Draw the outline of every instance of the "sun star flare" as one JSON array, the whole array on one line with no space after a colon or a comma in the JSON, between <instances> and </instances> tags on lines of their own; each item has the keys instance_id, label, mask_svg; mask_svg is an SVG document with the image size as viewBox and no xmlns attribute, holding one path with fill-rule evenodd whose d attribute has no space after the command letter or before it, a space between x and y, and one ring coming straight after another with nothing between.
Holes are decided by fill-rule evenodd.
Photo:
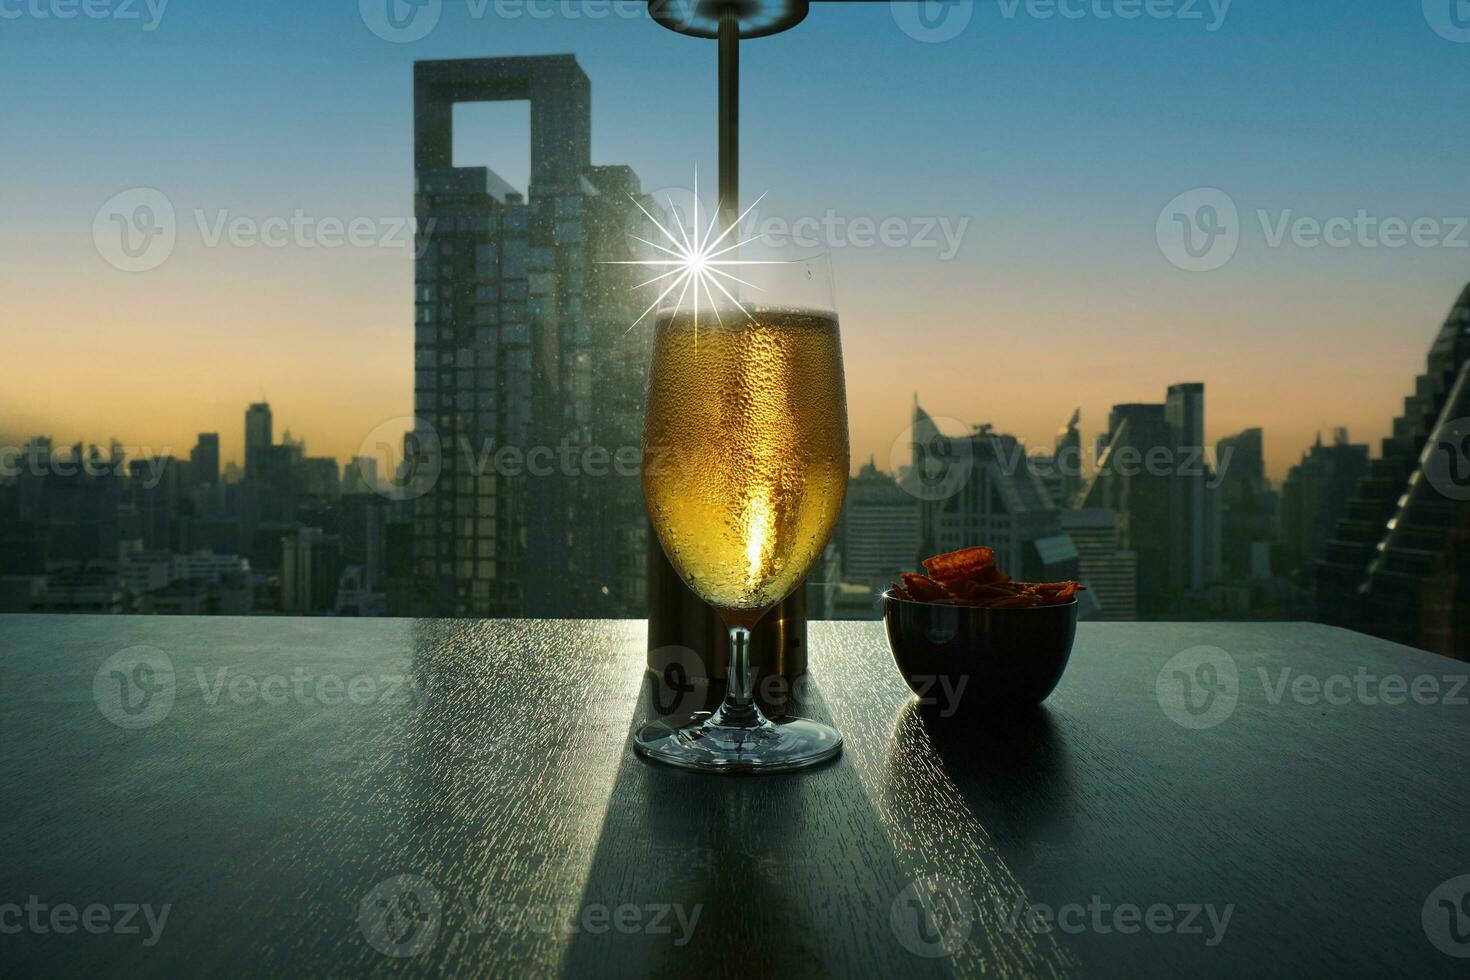
<instances>
[{"instance_id":1,"label":"sun star flare","mask_svg":"<svg viewBox=\"0 0 1470 980\"><path fill-rule=\"evenodd\" d=\"M783 264L778 260L752 260L737 258L740 247L756 241L756 237L726 243L743 220L760 202L760 197L716 235L723 202L718 203L707 225L701 231L697 171L694 182L694 201L690 224L687 228L670 198L668 212L677 234L650 212L636 196L630 195L634 203L662 234L668 244L662 244L631 234L631 239L657 251L658 258L615 260L605 263L641 266L658 273L632 287L638 289L651 286L659 289L658 295L629 327L630 331L659 308L668 297L674 296L674 311L683 310L687 301L693 313L696 331L703 300L719 322L723 322L718 299L722 296L748 319L753 319L749 311L733 293L727 283L758 290L759 286L728 270L741 266Z\"/></svg>"}]
</instances>

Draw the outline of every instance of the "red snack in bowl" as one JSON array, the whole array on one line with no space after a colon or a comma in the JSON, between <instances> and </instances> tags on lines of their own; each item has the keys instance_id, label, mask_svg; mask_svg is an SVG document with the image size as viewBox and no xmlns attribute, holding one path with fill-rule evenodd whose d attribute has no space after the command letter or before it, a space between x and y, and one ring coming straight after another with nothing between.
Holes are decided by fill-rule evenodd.
<instances>
[{"instance_id":1,"label":"red snack in bowl","mask_svg":"<svg viewBox=\"0 0 1470 980\"><path fill-rule=\"evenodd\" d=\"M902 573L902 585L894 583L891 590L896 597L910 601L947 604L981 608L1021 608L1067 604L1075 600L1076 592L1087 587L1077 582L1030 583L1014 581L995 564L993 548L976 546L925 559L922 563L928 574Z\"/></svg>"},{"instance_id":2,"label":"red snack in bowl","mask_svg":"<svg viewBox=\"0 0 1470 980\"><path fill-rule=\"evenodd\" d=\"M1043 598L1043 604L1054 605L1065 604L1073 600L1078 589L1084 587L1074 582L1054 583L1062 587L1054 591L1042 592Z\"/></svg>"},{"instance_id":3,"label":"red snack in bowl","mask_svg":"<svg viewBox=\"0 0 1470 980\"><path fill-rule=\"evenodd\" d=\"M994 568L994 556L992 548L980 546L965 549L925 559L922 564L929 577L938 582L945 582L973 577L981 573L988 567Z\"/></svg>"},{"instance_id":4,"label":"red snack in bowl","mask_svg":"<svg viewBox=\"0 0 1470 980\"><path fill-rule=\"evenodd\" d=\"M1028 607L1043 604L1034 594L1023 593L1015 596L993 600L985 603L988 608L1005 608Z\"/></svg>"},{"instance_id":5,"label":"red snack in bowl","mask_svg":"<svg viewBox=\"0 0 1470 980\"><path fill-rule=\"evenodd\" d=\"M984 587L971 580L959 580L942 583L942 587L948 595L956 602L960 604L977 604L985 594L981 591Z\"/></svg>"},{"instance_id":6,"label":"red snack in bowl","mask_svg":"<svg viewBox=\"0 0 1470 980\"><path fill-rule=\"evenodd\" d=\"M979 570L971 576L971 580L982 584L1003 586L1012 582L1009 576L992 563Z\"/></svg>"},{"instance_id":7,"label":"red snack in bowl","mask_svg":"<svg viewBox=\"0 0 1470 980\"><path fill-rule=\"evenodd\" d=\"M913 601L924 602L951 602L954 601L940 584L923 575L914 573L903 573L902 578L904 587Z\"/></svg>"},{"instance_id":8,"label":"red snack in bowl","mask_svg":"<svg viewBox=\"0 0 1470 980\"><path fill-rule=\"evenodd\" d=\"M1018 585L1008 580L993 582L983 582L972 579L941 583L948 593L964 605L984 605L994 600L1013 597L1021 591Z\"/></svg>"}]
</instances>

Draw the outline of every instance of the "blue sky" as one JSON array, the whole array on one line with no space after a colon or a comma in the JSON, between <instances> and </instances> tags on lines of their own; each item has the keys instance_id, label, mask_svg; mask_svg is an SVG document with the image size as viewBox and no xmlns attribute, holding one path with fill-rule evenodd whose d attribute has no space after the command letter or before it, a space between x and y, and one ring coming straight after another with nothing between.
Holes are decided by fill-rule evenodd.
<instances>
[{"instance_id":1,"label":"blue sky","mask_svg":"<svg viewBox=\"0 0 1470 980\"><path fill-rule=\"evenodd\" d=\"M1463 124L1470 46L1436 34L1420 2L1234 0L1216 31L1205 0L1198 20L1178 17L1099 18L1125 0L1070 1L1080 18L1033 17L1026 4L976 2L964 31L943 43L924 43L900 30L889 4L819 4L797 30L745 46L743 189L770 193L763 213L968 218L967 236L952 261L918 249L842 249L836 254L857 456L885 455L916 389L934 413L998 426L1040 442L1080 403L1088 432L1101 427L1110 403L1160 398L1170 380L1207 382L1212 436L1263 423L1276 475L1322 425L1350 424L1360 437L1383 434L1422 365L1429 338L1470 273L1470 248L1269 248L1255 215L1447 217L1470 214L1470 128ZM170 0L153 30L144 0L130 5L141 17L52 17L64 0L0 0L0 132L8 162L0 237L9 285L0 301L6 345L41 362L82 361L97 388L58 414L40 384L0 397L0 415L68 437L173 438L121 413L106 364L157 365L159 398L175 400L188 429L221 428L228 456L242 401L273 385L288 402L298 379L330 368L347 336L375 338L361 354L364 393L337 417L318 418L319 404L300 398L296 426L324 450L351 455L352 433L408 407L409 273L397 267L380 295L358 287L381 266L341 257L287 289L291 270L257 259L175 257L160 275L126 277L98 262L89 237L96 208L114 192L139 185L163 189L181 211L203 206L262 216L299 207L334 214L411 214L411 72L414 59L573 52L593 82L594 162L632 164L648 188L687 185L695 168L714 179L714 45L660 30L646 20L546 2L535 17L521 5L444 0L436 29L413 43L389 43L369 30L356 0L303 3ZM1204 275L1180 271L1161 256L1154 221L1172 197L1196 187L1222 188L1241 210L1241 246L1227 266ZM170 396L171 371L286 338L293 365L274 372L266 362ZM465 148L515 179L525 151L466 134ZM198 305L205 283L211 296L240 294L227 310ZM295 289L315 319L287 325ZM322 317L338 296L348 315Z\"/></svg>"}]
</instances>

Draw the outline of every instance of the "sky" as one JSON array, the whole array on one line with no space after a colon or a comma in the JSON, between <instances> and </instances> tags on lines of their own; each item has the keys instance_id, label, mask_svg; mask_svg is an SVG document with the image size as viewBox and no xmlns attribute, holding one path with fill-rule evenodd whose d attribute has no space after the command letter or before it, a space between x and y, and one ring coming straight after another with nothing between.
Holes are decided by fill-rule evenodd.
<instances>
[{"instance_id":1,"label":"sky","mask_svg":"<svg viewBox=\"0 0 1470 980\"><path fill-rule=\"evenodd\" d=\"M1209 441L1251 426L1264 427L1269 473L1279 480L1318 433L1341 425L1376 449L1424 366L1427 347L1470 273L1470 132L1463 120L1470 61L1470 22L1440 0L1233 0L993 0L949 5L817 4L799 28L743 46L742 191L765 194L761 218L838 217L833 253L844 346L854 462L905 463L912 399L955 426L987 422L1043 447L1079 405L1086 438L1102 430L1113 403L1162 400L1171 382L1205 382ZM412 214L412 64L417 59L573 52L593 83L593 162L631 164L647 189L689 187L694 172L715 175L715 45L656 28L636 5L528 0L428 0L424 37L390 40L380 0L226 3L215 0L0 0L0 139L7 165L0 189L0 340L8 368L0 385L0 444L41 433L186 455L198 431L219 431L225 459L240 459L245 405L262 397L311 454L350 458L382 422L412 413L412 259L394 225ZM176 242L157 267L132 272L108 235L109 203L141 187L162 195L176 215ZM488 163L518 187L525 183L524 108L468 108L458 122L457 163ZM287 221L299 212L310 225L305 247L230 241L229 222ZM370 221L361 244L329 248L325 219ZM890 242L863 246L862 224L889 220Z\"/></svg>"}]
</instances>

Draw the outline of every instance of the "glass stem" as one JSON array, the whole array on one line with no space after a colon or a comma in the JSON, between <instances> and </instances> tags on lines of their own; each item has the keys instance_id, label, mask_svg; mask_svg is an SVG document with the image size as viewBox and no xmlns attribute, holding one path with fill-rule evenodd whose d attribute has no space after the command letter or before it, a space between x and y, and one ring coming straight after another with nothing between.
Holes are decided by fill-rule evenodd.
<instances>
[{"instance_id":1,"label":"glass stem","mask_svg":"<svg viewBox=\"0 0 1470 980\"><path fill-rule=\"evenodd\" d=\"M751 631L747 627L736 626L729 629L730 657L727 678L727 691L725 700L720 712L723 721L727 724L742 725L755 724L760 716L753 699L750 654Z\"/></svg>"}]
</instances>

